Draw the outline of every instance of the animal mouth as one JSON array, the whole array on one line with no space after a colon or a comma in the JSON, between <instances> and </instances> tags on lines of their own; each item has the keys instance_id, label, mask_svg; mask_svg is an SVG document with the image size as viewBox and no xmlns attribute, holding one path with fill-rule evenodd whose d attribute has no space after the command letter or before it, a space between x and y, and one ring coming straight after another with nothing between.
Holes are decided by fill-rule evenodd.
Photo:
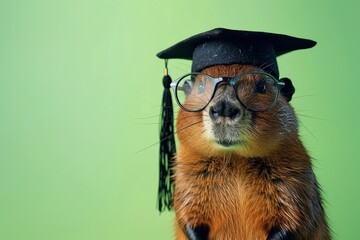
<instances>
[{"instance_id":1,"label":"animal mouth","mask_svg":"<svg viewBox=\"0 0 360 240\"><path fill-rule=\"evenodd\" d=\"M220 139L222 140L217 140L217 143L222 146L227 147L233 147L231 146L241 145L243 142L239 140L234 140L224 139Z\"/></svg>"}]
</instances>

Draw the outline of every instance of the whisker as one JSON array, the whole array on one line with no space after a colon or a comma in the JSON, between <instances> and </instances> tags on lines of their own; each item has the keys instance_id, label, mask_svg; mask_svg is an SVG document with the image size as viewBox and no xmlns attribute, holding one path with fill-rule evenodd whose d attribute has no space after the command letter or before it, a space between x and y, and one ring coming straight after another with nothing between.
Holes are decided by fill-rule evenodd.
<instances>
[{"instance_id":1,"label":"whisker","mask_svg":"<svg viewBox=\"0 0 360 240\"><path fill-rule=\"evenodd\" d=\"M172 134L170 134L162 139L153 144L152 144L149 146L139 150L140 151L137 151L133 154L137 154L146 150L152 147L169 138L173 135L174 135L181 131L193 126L202 122L202 120L200 121L198 121L191 124L176 131Z\"/></svg>"},{"instance_id":2,"label":"whisker","mask_svg":"<svg viewBox=\"0 0 360 240\"><path fill-rule=\"evenodd\" d=\"M309 97L319 97L319 95L315 94L309 94L307 95L293 96L292 99L297 99Z\"/></svg>"},{"instance_id":3,"label":"whisker","mask_svg":"<svg viewBox=\"0 0 360 240\"><path fill-rule=\"evenodd\" d=\"M317 110L312 110L314 109L310 110L312 109L296 109L297 114L299 112L317 112Z\"/></svg>"},{"instance_id":4,"label":"whisker","mask_svg":"<svg viewBox=\"0 0 360 240\"><path fill-rule=\"evenodd\" d=\"M300 123L308 133L316 140L317 140L317 139L314 134L312 134L310 130L306 127L300 119L299 120Z\"/></svg>"},{"instance_id":5,"label":"whisker","mask_svg":"<svg viewBox=\"0 0 360 240\"><path fill-rule=\"evenodd\" d=\"M138 122L134 124L141 125L157 125L161 123L159 122L151 122L141 123ZM164 122L166 122L165 120Z\"/></svg>"},{"instance_id":6,"label":"whisker","mask_svg":"<svg viewBox=\"0 0 360 240\"><path fill-rule=\"evenodd\" d=\"M158 114L156 115L145 117L139 117L135 118L136 120L149 119L159 117L162 115Z\"/></svg>"},{"instance_id":7,"label":"whisker","mask_svg":"<svg viewBox=\"0 0 360 240\"><path fill-rule=\"evenodd\" d=\"M189 69L191 69L191 66L188 64L182 61L173 61L174 64L171 65L174 65L170 67L173 69L175 69L182 72L189 72ZM187 69L183 68L186 67L187 67ZM178 66L181 65L183 66Z\"/></svg>"},{"instance_id":8,"label":"whisker","mask_svg":"<svg viewBox=\"0 0 360 240\"><path fill-rule=\"evenodd\" d=\"M200 97L195 94L190 94L189 97L191 96L192 97L199 100L200 101L205 104L206 104L209 102ZM211 98L207 96L209 95L205 95L206 99L210 99ZM194 105L191 106L196 106L196 104L195 102ZM188 104L190 105L189 102Z\"/></svg>"},{"instance_id":9,"label":"whisker","mask_svg":"<svg viewBox=\"0 0 360 240\"><path fill-rule=\"evenodd\" d=\"M189 115L191 116L186 116L174 118L173 121L182 120L187 120L192 119L196 118L195 119L199 117L200 116L194 115ZM161 124L160 120L157 122L135 122L135 124L146 125L148 124L151 125ZM167 123L172 122L172 120L168 120L170 121L163 121L161 122ZM158 117L160 117L159 115Z\"/></svg>"},{"instance_id":10,"label":"whisker","mask_svg":"<svg viewBox=\"0 0 360 240\"><path fill-rule=\"evenodd\" d=\"M265 70L276 63L275 62L267 63L269 62L264 62L259 68L263 70L263 71L267 71Z\"/></svg>"},{"instance_id":11,"label":"whisker","mask_svg":"<svg viewBox=\"0 0 360 240\"><path fill-rule=\"evenodd\" d=\"M199 121L198 121L186 126L187 127L184 127L174 132L174 134L178 134L177 133L186 129L200 123L204 121L201 120ZM161 141L163 141L162 139Z\"/></svg>"},{"instance_id":12,"label":"whisker","mask_svg":"<svg viewBox=\"0 0 360 240\"><path fill-rule=\"evenodd\" d=\"M297 113L298 116L305 117L312 119L314 119L324 121L328 121L328 119L327 119L316 117L311 116Z\"/></svg>"}]
</instances>

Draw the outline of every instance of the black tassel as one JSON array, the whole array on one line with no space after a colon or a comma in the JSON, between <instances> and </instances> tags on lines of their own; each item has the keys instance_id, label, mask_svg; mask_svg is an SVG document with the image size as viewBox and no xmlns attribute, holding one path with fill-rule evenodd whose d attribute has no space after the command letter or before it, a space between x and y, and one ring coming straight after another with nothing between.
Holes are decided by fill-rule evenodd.
<instances>
[{"instance_id":1,"label":"black tassel","mask_svg":"<svg viewBox=\"0 0 360 240\"><path fill-rule=\"evenodd\" d=\"M165 74L163 78L164 91L162 101L161 127L160 134L160 152L159 177L158 200L158 208L160 212L162 212L167 209L167 210L171 210L173 205L173 193L174 187L172 178L173 172L174 157L176 152L174 133L173 113L172 100L170 90L170 84L172 80L168 74L167 67L167 60L165 60Z\"/></svg>"}]
</instances>

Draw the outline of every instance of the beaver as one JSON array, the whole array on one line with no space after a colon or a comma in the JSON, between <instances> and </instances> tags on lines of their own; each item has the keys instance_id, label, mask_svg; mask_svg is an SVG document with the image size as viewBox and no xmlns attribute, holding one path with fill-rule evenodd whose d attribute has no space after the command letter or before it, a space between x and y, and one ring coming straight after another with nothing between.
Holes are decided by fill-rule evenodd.
<instances>
[{"instance_id":1,"label":"beaver","mask_svg":"<svg viewBox=\"0 0 360 240\"><path fill-rule=\"evenodd\" d=\"M200 112L179 111L177 121L179 147L174 166L174 207L176 218L176 239L274 239L330 239L329 231L324 212L318 183L312 169L311 160L298 136L298 123L293 109L288 102L289 96L280 95L276 104L269 110L262 112L254 112L247 109L239 102L233 89L229 84L222 84L217 89L215 95L205 109ZM234 77L243 73L262 70L252 66L236 64L234 65L219 65L206 68L202 72L214 77Z\"/></svg>"},{"instance_id":2,"label":"beaver","mask_svg":"<svg viewBox=\"0 0 360 240\"><path fill-rule=\"evenodd\" d=\"M174 162L160 166L169 166L170 171L160 171L161 180L159 189L160 197L159 203L175 209L176 240L235 240L279 240L283 239L322 240L332 239L324 211L320 188L312 169L311 159L299 137L298 130L298 121L294 110L289 103L295 90L290 80L286 78L279 79L276 57L294 50L312 48L317 42L278 34L224 29L220 28L199 34L184 40L161 52L157 56L166 60L170 58L192 59L192 73L183 76L171 83L168 77L165 85L164 96L170 97L166 89L174 88L175 98L180 108L177 118L176 125L179 148L176 154L172 159L174 139L162 145L161 154ZM169 105L164 104L163 116L171 116L163 122L166 130L171 130L172 109L169 112ZM170 186L168 179L169 172L172 180ZM172 103L168 97L166 103Z\"/></svg>"}]
</instances>

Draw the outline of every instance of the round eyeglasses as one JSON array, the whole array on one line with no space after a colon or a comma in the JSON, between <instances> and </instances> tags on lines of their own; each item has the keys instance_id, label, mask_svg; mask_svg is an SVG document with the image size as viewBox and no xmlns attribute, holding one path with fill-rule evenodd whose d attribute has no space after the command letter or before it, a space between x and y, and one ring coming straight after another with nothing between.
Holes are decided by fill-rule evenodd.
<instances>
[{"instance_id":1,"label":"round eyeglasses","mask_svg":"<svg viewBox=\"0 0 360 240\"><path fill-rule=\"evenodd\" d=\"M280 91L285 84L268 73L261 71L253 71L244 73L232 78L224 77L215 78L209 75L202 73L190 73L183 76L172 82L170 85L174 91L177 103L184 111L195 112L202 111L207 106L214 96L217 88L219 84L224 82L229 83L233 86L236 96L239 101L245 108L255 112L263 112L272 108L275 104L279 97Z\"/></svg>"}]
</instances>

